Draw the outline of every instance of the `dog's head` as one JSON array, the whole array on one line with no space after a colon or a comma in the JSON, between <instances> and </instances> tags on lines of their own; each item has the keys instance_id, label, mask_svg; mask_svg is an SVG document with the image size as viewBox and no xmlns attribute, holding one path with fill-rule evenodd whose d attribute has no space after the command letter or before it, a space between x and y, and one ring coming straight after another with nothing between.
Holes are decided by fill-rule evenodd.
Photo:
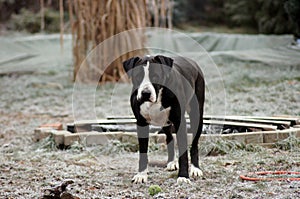
<instances>
[{"instance_id":1,"label":"dog's head","mask_svg":"<svg viewBox=\"0 0 300 199\"><path fill-rule=\"evenodd\" d=\"M165 83L168 78L173 65L173 58L167 57L161 55L153 56L147 56L143 58L135 57L129 59L123 62L123 66L127 74L132 80L133 85L135 90L137 88L137 100L141 101L145 101L156 102L159 90Z\"/></svg>"}]
</instances>

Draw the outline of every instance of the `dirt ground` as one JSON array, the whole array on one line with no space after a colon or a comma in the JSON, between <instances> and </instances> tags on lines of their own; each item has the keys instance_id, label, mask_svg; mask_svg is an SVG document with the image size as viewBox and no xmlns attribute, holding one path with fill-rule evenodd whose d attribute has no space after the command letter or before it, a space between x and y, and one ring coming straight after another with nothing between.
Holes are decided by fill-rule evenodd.
<instances>
[{"instance_id":1,"label":"dirt ground","mask_svg":"<svg viewBox=\"0 0 300 199\"><path fill-rule=\"evenodd\" d=\"M167 172L161 164L152 164L149 168L149 176L148 183L140 185L131 184L131 179L137 170L138 154L131 150L132 146L127 143L112 142L106 146L85 147L79 143L75 144L68 150L60 150L55 147L51 138L37 143L33 142L33 133L35 128L42 124L56 122L67 123L73 121L72 102L73 85L70 76L72 70L70 65L62 65L58 67L49 66L31 73L17 73L1 74L0 79L0 177L0 198L38 198L42 196L45 189L71 178L75 182L68 187L70 193L80 198L273 198L300 198L300 183L291 181L279 182L256 182L240 181L239 175L254 171L281 170L300 171L300 153L299 143L285 150L279 148L269 149L258 147L229 147L219 156L201 156L201 167L204 173L203 177L199 179L192 179L192 185L176 185L176 172ZM299 99L300 83L299 68L291 66L287 68L273 67L252 63L235 62L228 65L218 64L225 85L227 106L227 114L240 115L272 115L277 114L300 115ZM111 109L128 114L128 101L127 91L119 95L120 104L108 107L107 103L114 92L115 86L110 84L98 89L96 104L98 117L106 116L103 112L115 112ZM167 159L165 146L151 144L150 162L160 162ZM162 192L152 197L148 191L149 185L158 185L162 188ZM130 90L129 86L125 84L118 87ZM84 115L86 110L80 110Z\"/></svg>"}]
</instances>

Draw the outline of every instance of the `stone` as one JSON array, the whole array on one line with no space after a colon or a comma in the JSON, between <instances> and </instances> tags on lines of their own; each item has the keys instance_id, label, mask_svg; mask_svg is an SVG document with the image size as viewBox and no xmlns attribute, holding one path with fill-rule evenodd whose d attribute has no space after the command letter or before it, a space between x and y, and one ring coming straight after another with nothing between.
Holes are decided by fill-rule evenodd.
<instances>
[{"instance_id":1,"label":"stone","mask_svg":"<svg viewBox=\"0 0 300 199\"><path fill-rule=\"evenodd\" d=\"M62 145L64 145L64 137L67 135L71 134L71 132L62 130L63 131L59 131L53 130L52 133L54 140L57 146Z\"/></svg>"},{"instance_id":2,"label":"stone","mask_svg":"<svg viewBox=\"0 0 300 199\"><path fill-rule=\"evenodd\" d=\"M52 130L54 129L47 127L39 127L41 128L36 128L34 131L34 136L33 140L36 142L37 142L51 135L52 134Z\"/></svg>"},{"instance_id":3,"label":"stone","mask_svg":"<svg viewBox=\"0 0 300 199\"><path fill-rule=\"evenodd\" d=\"M116 139L120 139L121 137L121 133L119 132L107 132L103 133L92 131L90 132L71 133L70 134L64 135L64 144L65 146L69 146L73 144L76 141L80 142L86 145L87 146L100 145L104 145L108 143L110 141L108 140Z\"/></svg>"},{"instance_id":4,"label":"stone","mask_svg":"<svg viewBox=\"0 0 300 199\"><path fill-rule=\"evenodd\" d=\"M60 123L53 123L51 124L44 124L39 127L42 128L50 128L56 130L63 130L63 125Z\"/></svg>"}]
</instances>

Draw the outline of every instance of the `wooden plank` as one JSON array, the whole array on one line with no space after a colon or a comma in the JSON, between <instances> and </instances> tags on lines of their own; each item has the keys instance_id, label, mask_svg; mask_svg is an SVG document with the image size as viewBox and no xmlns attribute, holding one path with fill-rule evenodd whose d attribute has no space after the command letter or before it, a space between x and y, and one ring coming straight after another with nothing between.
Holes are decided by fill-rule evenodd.
<instances>
[{"instance_id":1,"label":"wooden plank","mask_svg":"<svg viewBox=\"0 0 300 199\"><path fill-rule=\"evenodd\" d=\"M222 125L235 126L253 127L262 129L267 130L276 130L277 128L276 126L272 125L259 124L247 122L235 122L220 120L203 120L203 123L206 124ZM111 120L100 120L96 121L100 123L97 124L133 124L137 121L134 119L118 119L120 120L113 119L109 119ZM85 123L84 121L82 122L76 123L76 125L79 124L79 125ZM191 120L187 119L187 123L190 123L190 121Z\"/></svg>"},{"instance_id":2,"label":"wooden plank","mask_svg":"<svg viewBox=\"0 0 300 199\"><path fill-rule=\"evenodd\" d=\"M284 129L289 128L292 122L293 122L296 124L297 119L296 118L280 120L272 117L257 117L261 119L252 118L249 116L219 116L207 115L203 117L205 118L203 119L210 120L218 120L233 121L237 122L254 123L263 124L276 125L278 129ZM134 119L134 116L133 116L127 115L129 116L108 116L107 119L110 120L121 120ZM274 118L272 119L263 119L265 118ZM186 120L187 119L190 117L186 116Z\"/></svg>"},{"instance_id":3,"label":"wooden plank","mask_svg":"<svg viewBox=\"0 0 300 199\"><path fill-rule=\"evenodd\" d=\"M133 124L137 123L135 119L123 119L115 120L117 119L112 119L110 120L89 120L79 121L73 124L73 130L69 130L72 128L72 124L68 124L67 126L68 130L74 132L91 131L92 129L92 125L98 125L96 124L103 125L118 125ZM204 120L203 123L207 125L212 125L231 126L236 127L255 128L265 130L276 130L278 126L253 123L247 122L249 123L243 122L236 122L220 120ZM189 124L189 119L187 119L187 123Z\"/></svg>"},{"instance_id":4,"label":"wooden plank","mask_svg":"<svg viewBox=\"0 0 300 199\"><path fill-rule=\"evenodd\" d=\"M113 132L117 131L128 132L136 132L137 130L135 123L134 125L130 124L122 125L117 124L117 125L95 124L97 125L92 125L92 131L96 131L100 132L105 131ZM162 129L160 128L162 127L158 127L150 125L150 133L154 133Z\"/></svg>"},{"instance_id":5,"label":"wooden plank","mask_svg":"<svg viewBox=\"0 0 300 199\"><path fill-rule=\"evenodd\" d=\"M94 120L84 120L75 122L74 124L77 125L94 124L129 124L134 123L137 121L134 118L132 119L114 119L106 120L108 119Z\"/></svg>"},{"instance_id":6,"label":"wooden plank","mask_svg":"<svg viewBox=\"0 0 300 199\"><path fill-rule=\"evenodd\" d=\"M218 120L203 120L203 122L204 124L217 125L235 126L243 127L247 127L252 128L250 127L262 129L265 130L275 130L278 128L275 126L271 125L259 124L253 123L237 122L226 121Z\"/></svg>"},{"instance_id":7,"label":"wooden plank","mask_svg":"<svg viewBox=\"0 0 300 199\"><path fill-rule=\"evenodd\" d=\"M279 121L287 121L291 122L292 127L294 125L300 124L300 118L298 117L282 117L274 116L270 117L262 116L236 116L234 117L239 117L249 119L257 119L262 120Z\"/></svg>"},{"instance_id":8,"label":"wooden plank","mask_svg":"<svg viewBox=\"0 0 300 199\"><path fill-rule=\"evenodd\" d=\"M125 116L108 116L105 118L109 120L122 119L135 119L134 115L127 115Z\"/></svg>"},{"instance_id":9,"label":"wooden plank","mask_svg":"<svg viewBox=\"0 0 300 199\"><path fill-rule=\"evenodd\" d=\"M67 130L73 133L76 132L81 132L92 131L92 125L101 124L109 125L126 124L135 124L137 120L133 119L115 120L108 120L104 119L102 120L86 120L78 121L74 123L71 123L67 124Z\"/></svg>"},{"instance_id":10,"label":"wooden plank","mask_svg":"<svg viewBox=\"0 0 300 199\"><path fill-rule=\"evenodd\" d=\"M263 124L272 125L276 125L278 129L285 129L290 127L291 121L286 121L266 120L258 119L246 118L231 116L224 116L226 117L220 116L211 116L210 119L221 120L237 122L252 123ZM204 119L209 119L208 117Z\"/></svg>"}]
</instances>

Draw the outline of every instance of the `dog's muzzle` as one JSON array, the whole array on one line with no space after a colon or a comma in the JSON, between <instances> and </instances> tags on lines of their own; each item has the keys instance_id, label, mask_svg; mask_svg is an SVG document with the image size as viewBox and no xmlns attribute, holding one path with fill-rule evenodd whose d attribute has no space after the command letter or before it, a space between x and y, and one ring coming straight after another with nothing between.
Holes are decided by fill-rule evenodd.
<instances>
[{"instance_id":1,"label":"dog's muzzle","mask_svg":"<svg viewBox=\"0 0 300 199\"><path fill-rule=\"evenodd\" d=\"M141 100L144 101L150 101L151 93L149 90L144 90L142 91Z\"/></svg>"},{"instance_id":2,"label":"dog's muzzle","mask_svg":"<svg viewBox=\"0 0 300 199\"><path fill-rule=\"evenodd\" d=\"M141 85L142 86L138 89L138 93L137 98L138 100L143 102L145 101L149 101L154 103L155 102L157 97L156 94L155 90L152 84L150 83L151 84L147 84Z\"/></svg>"}]
</instances>

